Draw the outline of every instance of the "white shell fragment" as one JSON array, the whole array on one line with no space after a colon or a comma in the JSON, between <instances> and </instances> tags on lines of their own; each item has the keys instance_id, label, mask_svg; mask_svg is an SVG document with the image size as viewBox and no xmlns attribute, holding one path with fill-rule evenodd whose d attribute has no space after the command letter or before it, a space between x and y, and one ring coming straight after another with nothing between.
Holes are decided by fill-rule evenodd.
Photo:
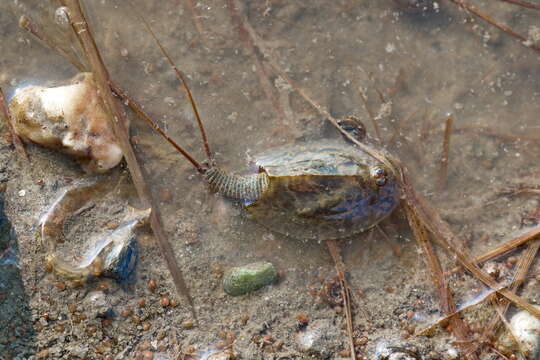
<instances>
[{"instance_id":1,"label":"white shell fragment","mask_svg":"<svg viewBox=\"0 0 540 360\"><path fill-rule=\"evenodd\" d=\"M123 156L119 145L116 140L104 107L98 93L91 73L80 73L72 79L65 85L56 87L28 86L17 90L9 105L15 133L20 137L46 147L55 149L78 158L86 172L103 172L116 166L121 160Z\"/></svg>"},{"instance_id":2,"label":"white shell fragment","mask_svg":"<svg viewBox=\"0 0 540 360\"><path fill-rule=\"evenodd\" d=\"M499 342L499 349L501 350L506 354L519 354L518 359L540 359L540 320L526 310L523 310L516 313L510 320L510 328L512 335L506 333ZM540 305L535 305L536 308L540 310Z\"/></svg>"},{"instance_id":3,"label":"white shell fragment","mask_svg":"<svg viewBox=\"0 0 540 360\"><path fill-rule=\"evenodd\" d=\"M513 316L510 323L512 331L526 357L532 359L537 359L540 354L540 320L528 312L523 310ZM536 306L539 310L540 307Z\"/></svg>"}]
</instances>

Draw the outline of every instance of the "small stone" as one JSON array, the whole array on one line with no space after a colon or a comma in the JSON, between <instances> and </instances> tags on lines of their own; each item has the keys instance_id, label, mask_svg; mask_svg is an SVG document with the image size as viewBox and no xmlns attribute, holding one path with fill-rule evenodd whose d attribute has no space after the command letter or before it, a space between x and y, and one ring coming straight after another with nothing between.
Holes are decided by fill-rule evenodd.
<instances>
[{"instance_id":1,"label":"small stone","mask_svg":"<svg viewBox=\"0 0 540 360\"><path fill-rule=\"evenodd\" d=\"M186 320L181 323L181 327L184 329L189 329L193 328L194 325L192 320Z\"/></svg>"},{"instance_id":2,"label":"small stone","mask_svg":"<svg viewBox=\"0 0 540 360\"><path fill-rule=\"evenodd\" d=\"M160 303L162 307L166 307L170 305L170 300L169 298L165 296L166 297L161 298Z\"/></svg>"},{"instance_id":3,"label":"small stone","mask_svg":"<svg viewBox=\"0 0 540 360\"><path fill-rule=\"evenodd\" d=\"M229 350L224 350L215 352L209 354L207 358L209 360L231 360L235 359L235 357L233 353Z\"/></svg>"},{"instance_id":4,"label":"small stone","mask_svg":"<svg viewBox=\"0 0 540 360\"><path fill-rule=\"evenodd\" d=\"M154 359L154 353L151 351L146 351L142 354L142 358L145 360L150 360Z\"/></svg>"},{"instance_id":5,"label":"small stone","mask_svg":"<svg viewBox=\"0 0 540 360\"><path fill-rule=\"evenodd\" d=\"M248 294L274 282L277 280L277 272L273 264L269 262L257 262L241 266L232 268L224 274L223 283L224 292L232 296L238 296Z\"/></svg>"},{"instance_id":6,"label":"small stone","mask_svg":"<svg viewBox=\"0 0 540 360\"><path fill-rule=\"evenodd\" d=\"M43 349L45 350L42 350L36 354L36 357L41 359L42 358L47 358L49 355L49 350L47 349Z\"/></svg>"},{"instance_id":7,"label":"small stone","mask_svg":"<svg viewBox=\"0 0 540 360\"><path fill-rule=\"evenodd\" d=\"M101 291L90 291L83 301L83 308L91 315L89 316L94 318L101 317L111 317L113 312L111 302L107 295Z\"/></svg>"},{"instance_id":8,"label":"small stone","mask_svg":"<svg viewBox=\"0 0 540 360\"><path fill-rule=\"evenodd\" d=\"M339 336L335 331L335 326L328 320L323 319L319 320L314 320L302 331L296 332L296 341L300 351L308 354L317 356L317 358L329 358L334 355L334 350L337 346L341 346Z\"/></svg>"},{"instance_id":9,"label":"small stone","mask_svg":"<svg viewBox=\"0 0 540 360\"><path fill-rule=\"evenodd\" d=\"M153 293L156 291L157 285L156 281L154 280L150 280L148 283L148 290Z\"/></svg>"}]
</instances>

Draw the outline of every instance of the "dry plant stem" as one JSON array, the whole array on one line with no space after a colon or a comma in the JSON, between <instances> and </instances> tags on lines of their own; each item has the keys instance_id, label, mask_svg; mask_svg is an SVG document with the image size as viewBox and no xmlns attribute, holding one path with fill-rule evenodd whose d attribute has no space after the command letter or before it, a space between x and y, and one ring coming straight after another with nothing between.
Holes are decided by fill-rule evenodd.
<instances>
[{"instance_id":1,"label":"dry plant stem","mask_svg":"<svg viewBox=\"0 0 540 360\"><path fill-rule=\"evenodd\" d=\"M518 344L518 352L519 350L521 357L519 358L525 359L526 357L524 356L525 352L521 343L516 336L512 330L511 326L507 319L506 320L505 315L502 311L501 306L500 308L497 304L496 298L492 300L492 305L493 305L498 316L499 317L493 319L497 321L499 320L504 324L510 335L513 341L517 344ZM492 348L492 350L496 350L493 347Z\"/></svg>"},{"instance_id":2,"label":"dry plant stem","mask_svg":"<svg viewBox=\"0 0 540 360\"><path fill-rule=\"evenodd\" d=\"M186 0L187 5L191 13L193 22L197 31L201 37L202 39L204 36L204 32L202 24L200 20L201 16L201 15L195 4L193 0Z\"/></svg>"},{"instance_id":3,"label":"dry plant stem","mask_svg":"<svg viewBox=\"0 0 540 360\"><path fill-rule=\"evenodd\" d=\"M409 204L422 224L432 233L439 244L448 252L455 255L458 261L478 279L493 290L497 292L516 304L518 306L530 312L531 314L540 319L540 311L529 303L491 278L487 273L478 267L471 256L462 250L456 244L460 242L458 238L453 233L446 222L441 219L435 209L428 205L424 198L413 190L412 186L405 168L402 174L403 190Z\"/></svg>"},{"instance_id":4,"label":"dry plant stem","mask_svg":"<svg viewBox=\"0 0 540 360\"><path fill-rule=\"evenodd\" d=\"M511 292L516 292L526 279L530 268L540 248L540 238L529 244L529 245L520 258L517 264L513 279L509 288ZM487 326L483 338L490 338L497 333L499 326L499 320L502 320L508 329L510 329L505 319L505 315L511 303L505 299L500 299L499 303L493 304L501 318L493 318Z\"/></svg>"},{"instance_id":5,"label":"dry plant stem","mask_svg":"<svg viewBox=\"0 0 540 360\"><path fill-rule=\"evenodd\" d=\"M327 240L326 243L330 253L334 261L335 266L338 276L342 293L347 325L347 334L349 342L349 346L352 360L357 360L353 336L353 323L351 307L350 296L350 292L345 277L345 267L341 258L339 245L337 244L336 240Z\"/></svg>"},{"instance_id":6,"label":"dry plant stem","mask_svg":"<svg viewBox=\"0 0 540 360\"><path fill-rule=\"evenodd\" d=\"M124 110L114 97L110 90L109 77L87 23L78 0L62 0L63 5L68 7L72 26L80 41L94 75L101 96L111 116L112 125L121 147L137 192L144 206L152 208L150 223L161 252L164 257L178 292L187 298L194 317L196 316L192 299L186 285L180 268L177 263L172 246L168 241L164 232L158 208L145 181L142 171L129 140L129 132L127 119Z\"/></svg>"},{"instance_id":7,"label":"dry plant stem","mask_svg":"<svg viewBox=\"0 0 540 360\"><path fill-rule=\"evenodd\" d=\"M487 252L475 258L474 261L475 263L479 264L497 257L507 253L513 250L517 247L537 238L540 236L540 225L531 230L511 240L506 242ZM449 274L453 274L463 269L463 266L458 266L449 271Z\"/></svg>"},{"instance_id":8,"label":"dry plant stem","mask_svg":"<svg viewBox=\"0 0 540 360\"><path fill-rule=\"evenodd\" d=\"M135 7L131 4L133 10L137 16L142 22L147 30L151 35L157 44L160 49L161 53L163 54L174 71L178 80L181 82L183 88L187 94L196 118L200 133L202 138L205 151L209 162L212 163L213 159L204 127L202 123L201 117L198 110L191 92L187 83L186 78L183 74L177 67L170 56L163 46L146 20L136 11ZM182 154L188 154L184 151L181 151ZM167 140L169 140L168 136L164 135ZM202 171L196 166L200 173ZM155 124L154 123L154 127L157 131ZM158 131L163 135L163 132ZM188 159L192 158L189 155ZM177 145L174 147L178 149Z\"/></svg>"},{"instance_id":9,"label":"dry plant stem","mask_svg":"<svg viewBox=\"0 0 540 360\"><path fill-rule=\"evenodd\" d=\"M19 21L19 26L21 27L40 40L45 43L48 47L57 52L65 58L80 71L85 71L86 67L73 54L66 51L55 42L52 41L49 37L45 35L37 25L27 16L23 15Z\"/></svg>"},{"instance_id":10,"label":"dry plant stem","mask_svg":"<svg viewBox=\"0 0 540 360\"><path fill-rule=\"evenodd\" d=\"M244 21L241 12L241 6L237 0L227 0L227 4L233 23L237 29L241 40L255 61L257 72L262 87L264 92L275 108L279 116L281 124L284 126L286 125L286 117L284 109L280 102L278 97L275 92L275 89L272 83L264 65L260 58L264 51L257 44L256 36L254 31L248 23Z\"/></svg>"},{"instance_id":11,"label":"dry plant stem","mask_svg":"<svg viewBox=\"0 0 540 360\"><path fill-rule=\"evenodd\" d=\"M0 87L0 111L2 114L11 134L11 138L17 152L27 161L29 161L29 159L24 146L19 136L15 132L13 128L12 117L6 102L4 94Z\"/></svg>"},{"instance_id":12,"label":"dry plant stem","mask_svg":"<svg viewBox=\"0 0 540 360\"><path fill-rule=\"evenodd\" d=\"M405 208L408 221L417 242L426 256L426 261L431 274L432 280L438 293L440 306L443 313L448 316L452 332L458 341L460 345L463 354L467 354L466 359L479 359L472 344L468 340L470 336L467 324L463 321L458 313L456 313L456 306L451 291L447 282L441 265L433 247L429 239L429 235L425 226L421 225L411 208L406 205Z\"/></svg>"},{"instance_id":13,"label":"dry plant stem","mask_svg":"<svg viewBox=\"0 0 540 360\"><path fill-rule=\"evenodd\" d=\"M449 152L450 150L450 139L452 132L453 117L450 117L446 119L445 127L443 145L439 175L437 186L439 191L443 190L446 187L448 175Z\"/></svg>"},{"instance_id":14,"label":"dry plant stem","mask_svg":"<svg viewBox=\"0 0 540 360\"><path fill-rule=\"evenodd\" d=\"M514 135L506 133L494 131L494 130L486 127L476 126L463 126L454 130L454 132L459 133L467 133L473 131L486 136L491 136L499 138L510 141L540 141L540 136L536 135Z\"/></svg>"},{"instance_id":15,"label":"dry plant stem","mask_svg":"<svg viewBox=\"0 0 540 360\"><path fill-rule=\"evenodd\" d=\"M527 40L524 36L516 32L509 27L505 25L499 23L494 19L487 15L480 12L477 8L472 5L467 3L463 0L449 0L452 2L486 22L491 25L495 27L509 35L519 40L523 43ZM540 47L533 45L531 45L526 47L528 47L540 53Z\"/></svg>"},{"instance_id":16,"label":"dry plant stem","mask_svg":"<svg viewBox=\"0 0 540 360\"><path fill-rule=\"evenodd\" d=\"M516 5L532 9L539 10L540 10L540 5L525 1L521 0L501 0L501 1Z\"/></svg>"},{"instance_id":17,"label":"dry plant stem","mask_svg":"<svg viewBox=\"0 0 540 360\"><path fill-rule=\"evenodd\" d=\"M368 105L368 101L365 93L362 88L359 87L358 89L360 97L363 103L365 109L369 116L371 121L374 128L377 139L381 144L382 140L382 139L379 126L377 121L371 109Z\"/></svg>"}]
</instances>

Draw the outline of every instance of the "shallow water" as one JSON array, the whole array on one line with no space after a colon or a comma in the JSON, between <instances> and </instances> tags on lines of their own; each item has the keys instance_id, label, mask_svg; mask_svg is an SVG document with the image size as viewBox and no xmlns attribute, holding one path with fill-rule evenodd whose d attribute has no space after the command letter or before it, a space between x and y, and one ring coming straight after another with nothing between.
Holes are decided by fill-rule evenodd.
<instances>
[{"instance_id":1,"label":"shallow water","mask_svg":"<svg viewBox=\"0 0 540 360\"><path fill-rule=\"evenodd\" d=\"M370 109L377 117L383 144L409 166L417 187L439 211L473 254L479 254L527 230L531 223L520 221L538 208L538 199L532 195L500 196L501 189L519 183L538 184L540 127L537 112L540 88L536 74L539 54L448 2L439 2L437 11L413 12L393 1L367 2L247 2L234 12L230 7L237 2L195 2L163 1L158 3L134 1L137 10L144 14L180 69L187 75L218 163L228 169L246 173L257 154L274 146L341 136L282 79L277 67L336 118L353 114L365 124L372 139L377 135L360 96L359 88L366 92ZM163 219L195 301L200 324L189 331L177 326L192 315L181 298L181 306L164 310L158 304L160 296L174 296L174 288L151 237L143 236L141 260L137 266L137 281L126 289L108 282L110 300L118 314L125 305L135 307L142 296L149 304L138 315L152 324L149 331L118 316L108 326L94 319L70 326L66 306L84 304L86 289L59 290L53 275L44 275L41 248L34 242L33 229L39 217L69 180L85 177L73 160L29 145L31 165L15 159L15 153L3 152L2 165L9 170L6 209L16 230L21 250L21 277L28 293L35 328L42 313L57 315L36 335L35 350L49 349L68 358L84 347L86 358L101 357L97 344L110 341L110 355L134 356L146 348L170 357L191 345L202 351L218 346L220 330L236 333L235 351L243 358L302 358L294 337L297 312L314 319L329 320L336 330L326 345L331 358L338 358L337 352L346 347L345 331L339 331L343 316L308 293L307 286L334 275L333 264L324 244L294 240L265 229L246 218L238 206L209 193L194 169L140 120L132 116L132 135L154 193L160 200ZM411 325L423 328L438 316L438 301L425 265L402 213L399 209L381 226L390 239L375 231L340 242L354 296L357 332L370 338L367 345L359 347L368 359L383 345L415 344L423 355L433 351L447 357L449 334L440 331L435 338L407 337ZM172 71L132 10L121 2L103 1L87 4L97 41L112 77L158 121L167 132L203 161L204 155L191 108ZM66 29L53 22L54 7L21 0L0 3L1 64L0 85L8 94L21 84L58 82L76 73L68 62L16 27L21 13L31 17L67 48L78 48ZM219 276L223 269L260 260L271 260L281 272L281 282L247 297L231 298L222 293ZM497 1L475 1L475 6L527 36L537 31L539 13ZM451 115L455 121L450 143L447 186L438 187L445 120ZM450 278L459 305L482 291L482 286L465 275ZM532 278L521 295L530 302L538 301L538 283ZM278 349L253 343L257 335L270 335L284 345ZM107 218L95 210L87 220L100 226ZM149 279L158 279L159 291L151 294L145 287ZM447 269L456 265L452 257L441 251L440 256ZM470 316L476 328L485 318ZM64 339L58 343L50 340L60 332ZM132 192L126 190L131 203L138 204ZM94 324L99 330L91 335L86 330ZM390 112L381 111L381 96ZM407 318L412 310L418 323ZM99 283L87 287L99 291ZM63 332L54 328L64 324Z\"/></svg>"}]
</instances>

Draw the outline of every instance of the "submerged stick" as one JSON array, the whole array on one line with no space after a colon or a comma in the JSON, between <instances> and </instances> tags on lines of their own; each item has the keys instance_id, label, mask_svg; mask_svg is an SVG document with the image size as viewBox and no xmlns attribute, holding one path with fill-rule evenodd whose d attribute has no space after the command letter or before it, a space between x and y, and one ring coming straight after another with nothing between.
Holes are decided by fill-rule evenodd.
<instances>
[{"instance_id":1,"label":"submerged stick","mask_svg":"<svg viewBox=\"0 0 540 360\"><path fill-rule=\"evenodd\" d=\"M377 139L381 144L382 142L382 138L380 129L377 121L371 109L368 105L368 100L366 95L364 91L360 86L358 89L358 91L361 99L365 109L368 114L374 128Z\"/></svg>"},{"instance_id":2,"label":"submerged stick","mask_svg":"<svg viewBox=\"0 0 540 360\"><path fill-rule=\"evenodd\" d=\"M526 44L527 38L520 34L516 32L511 28L503 24L498 23L496 20L485 14L472 5L467 3L463 0L449 0L482 20L504 32L510 36L515 38L519 40L523 45L532 49L537 52L540 52L540 47L530 44L531 45Z\"/></svg>"},{"instance_id":3,"label":"submerged stick","mask_svg":"<svg viewBox=\"0 0 540 360\"><path fill-rule=\"evenodd\" d=\"M527 1L519 0L500 0L511 4L516 5L523 7L529 8L531 9L540 10L540 5L532 3Z\"/></svg>"},{"instance_id":4,"label":"submerged stick","mask_svg":"<svg viewBox=\"0 0 540 360\"><path fill-rule=\"evenodd\" d=\"M77 35L90 64L93 73L102 99L111 115L110 119L116 136L119 142L130 171L137 192L144 206L151 208L150 223L158 245L170 271L177 291L188 300L192 313L196 316L193 302L174 254L174 251L164 232L160 214L157 203L151 194L149 187L144 178L141 166L139 164L129 140L129 133L127 117L123 109L111 93L109 75L103 62L88 24L83 13L79 0L62 0L63 5L69 8L71 26Z\"/></svg>"},{"instance_id":5,"label":"submerged stick","mask_svg":"<svg viewBox=\"0 0 540 360\"><path fill-rule=\"evenodd\" d=\"M452 128L453 120L452 115L446 119L445 127L443 145L439 175L437 186L438 190L440 191L446 187L448 175L448 168L450 145L450 139L452 132Z\"/></svg>"},{"instance_id":6,"label":"submerged stick","mask_svg":"<svg viewBox=\"0 0 540 360\"><path fill-rule=\"evenodd\" d=\"M531 314L540 319L540 310L533 306L533 305L495 281L486 272L479 268L472 257L461 249L457 244L458 240L457 236L453 233L447 223L443 221L435 210L426 201L422 196L414 191L405 170L402 175L403 190L407 199L413 206L411 207L423 225L432 233L439 244L448 252L455 255L458 261L479 280L493 290L497 292L516 304L518 306L530 312Z\"/></svg>"},{"instance_id":7,"label":"submerged stick","mask_svg":"<svg viewBox=\"0 0 540 360\"><path fill-rule=\"evenodd\" d=\"M472 344L466 341L469 337L469 330L466 323L460 316L453 298L452 293L444 274L441 264L429 239L428 231L418 220L413 211L409 206L405 206L406 213L408 221L417 242L424 252L426 256L426 261L431 274L434 285L439 296L439 303L442 311L447 317L451 326L451 331L459 342L463 352L467 358L472 360L479 359Z\"/></svg>"},{"instance_id":8,"label":"submerged stick","mask_svg":"<svg viewBox=\"0 0 540 360\"><path fill-rule=\"evenodd\" d=\"M495 258L505 254L519 246L524 244L539 237L540 235L540 225L531 230L490 250L474 259L475 263L479 264L484 262ZM457 271L463 270L463 266L458 266L449 271L449 274L453 274L459 272Z\"/></svg>"},{"instance_id":9,"label":"submerged stick","mask_svg":"<svg viewBox=\"0 0 540 360\"><path fill-rule=\"evenodd\" d=\"M540 240L537 240L531 243L523 253L518 262L516 268L511 284L509 288L514 294L525 281L530 268L540 248ZM501 318L493 318L485 328L486 328L482 336L487 339L490 338L496 334L499 328L499 319L508 328L510 328L506 320L505 315L510 306L511 302L505 299L499 299L501 300L494 305L500 317Z\"/></svg>"},{"instance_id":10,"label":"submerged stick","mask_svg":"<svg viewBox=\"0 0 540 360\"><path fill-rule=\"evenodd\" d=\"M340 283L344 305L347 327L347 334L349 342L349 346L352 360L357 360L354 341L353 336L353 323L351 305L349 288L346 281L345 274L344 265L341 256L339 252L339 247L336 240L327 240L326 243L330 253L333 259Z\"/></svg>"}]
</instances>

